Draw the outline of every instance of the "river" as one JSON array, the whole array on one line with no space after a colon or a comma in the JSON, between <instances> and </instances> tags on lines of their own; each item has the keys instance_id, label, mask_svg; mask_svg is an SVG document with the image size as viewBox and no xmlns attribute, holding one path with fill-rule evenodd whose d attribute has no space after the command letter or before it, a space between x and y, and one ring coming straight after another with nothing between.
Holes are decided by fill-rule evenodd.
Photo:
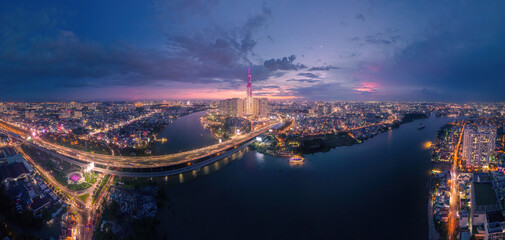
<instances>
[{"instance_id":1,"label":"river","mask_svg":"<svg viewBox=\"0 0 505 240\"><path fill-rule=\"evenodd\" d=\"M217 143L218 141L207 128L205 130L200 122L200 118L205 115L205 111L198 112L183 116L177 119L160 132L157 137L158 139L165 138L167 141L163 143L158 141L154 145L153 151L154 155L159 155L168 154L192 150L192 149L210 145Z\"/></svg>"},{"instance_id":2,"label":"river","mask_svg":"<svg viewBox=\"0 0 505 240\"><path fill-rule=\"evenodd\" d=\"M434 140L438 129L453 119L447 118L436 118L432 115L429 119L418 120L401 126L367 140L361 144L335 148L328 152L306 155L306 162L303 166L291 167L286 159L264 155L254 151L245 150L233 157L213 164L200 170L169 178L163 186L169 199L160 210L159 237L167 236L171 239L202 239L206 238L223 239L424 239L428 239L428 225L427 212L428 190L427 185L431 166L430 159L430 150L423 149L423 143L429 140ZM420 121L425 125L426 129L416 130ZM199 133L184 133L196 137Z\"/></svg>"}]
</instances>

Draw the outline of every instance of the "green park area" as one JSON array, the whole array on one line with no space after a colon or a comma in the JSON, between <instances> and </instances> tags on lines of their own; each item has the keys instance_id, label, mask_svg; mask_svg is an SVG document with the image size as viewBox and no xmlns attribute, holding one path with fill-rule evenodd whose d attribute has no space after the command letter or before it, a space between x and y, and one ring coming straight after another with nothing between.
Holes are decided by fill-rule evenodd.
<instances>
[{"instance_id":1,"label":"green park area","mask_svg":"<svg viewBox=\"0 0 505 240\"><path fill-rule=\"evenodd\" d=\"M85 180L79 183L73 184L69 184L68 177L68 173L76 171L83 171L79 166L73 165L60 159L54 157L44 152L38 150L28 145L22 145L21 147L26 154L30 156L32 160L36 162L39 165L46 171L52 175L60 184L72 190L81 190L89 188L93 184L97 181L98 174L94 173L84 173Z\"/></svg>"}]
</instances>

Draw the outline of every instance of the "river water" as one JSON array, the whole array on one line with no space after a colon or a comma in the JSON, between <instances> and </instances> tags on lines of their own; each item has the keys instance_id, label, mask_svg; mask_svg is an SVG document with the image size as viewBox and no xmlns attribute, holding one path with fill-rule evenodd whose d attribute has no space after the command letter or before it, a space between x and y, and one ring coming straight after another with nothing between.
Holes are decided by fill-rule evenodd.
<instances>
[{"instance_id":1,"label":"river water","mask_svg":"<svg viewBox=\"0 0 505 240\"><path fill-rule=\"evenodd\" d=\"M306 155L306 164L292 168L286 159L264 155L254 151L245 150L228 159L213 164L200 170L169 178L163 186L169 199L160 211L159 236L174 239L349 239L428 239L427 203L428 199L428 183L430 167L430 150L423 149L423 142L434 140L438 129L452 119L432 117L428 119L418 120L374 137L361 144L336 148L328 152ZM178 129L186 134L178 136L200 136L203 132L191 133L191 129L199 131L193 124L189 129ZM425 125L426 129L416 130L420 121ZM199 116L192 113L188 118Z\"/></svg>"},{"instance_id":2,"label":"river water","mask_svg":"<svg viewBox=\"0 0 505 240\"><path fill-rule=\"evenodd\" d=\"M157 139L166 138L167 141L163 143L158 141L154 144L153 151L154 155L160 155L174 153L191 150L197 148L214 144L219 141L212 135L209 129L204 129L200 122L200 118L205 115L205 111L198 112L183 116L177 119L166 127L157 137Z\"/></svg>"}]
</instances>

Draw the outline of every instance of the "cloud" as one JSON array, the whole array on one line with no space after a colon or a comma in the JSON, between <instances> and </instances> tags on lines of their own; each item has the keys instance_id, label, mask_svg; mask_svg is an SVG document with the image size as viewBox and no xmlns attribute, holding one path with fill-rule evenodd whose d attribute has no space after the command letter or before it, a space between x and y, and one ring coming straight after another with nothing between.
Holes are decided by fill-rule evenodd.
<instances>
[{"instance_id":1,"label":"cloud","mask_svg":"<svg viewBox=\"0 0 505 240\"><path fill-rule=\"evenodd\" d=\"M273 85L266 85L262 86L254 86L254 90L272 89L279 89L280 87L281 86Z\"/></svg>"},{"instance_id":2,"label":"cloud","mask_svg":"<svg viewBox=\"0 0 505 240\"><path fill-rule=\"evenodd\" d=\"M281 59L273 59L273 58L264 62L264 66L268 69L272 71L281 70L297 70L301 69L306 68L306 66L302 64L297 64L293 63L296 59L296 55L292 55L288 57L284 57Z\"/></svg>"},{"instance_id":3,"label":"cloud","mask_svg":"<svg viewBox=\"0 0 505 240\"><path fill-rule=\"evenodd\" d=\"M290 79L286 81L290 82L294 82L309 83L313 83L318 82L321 80L307 79Z\"/></svg>"},{"instance_id":4,"label":"cloud","mask_svg":"<svg viewBox=\"0 0 505 240\"><path fill-rule=\"evenodd\" d=\"M228 32L217 31L197 32L192 35L171 33L167 35L167 44L164 49L139 48L125 43L115 43L108 45L84 39L69 30L64 30L56 13L51 10L41 10L37 12L22 12L3 17L4 22L13 24L1 25L0 52L0 89L24 89L30 86L38 89L61 88L80 88L85 87L98 88L104 86L157 86L174 82L195 83L214 83L240 87L247 77L247 65L252 67L254 81L262 81L268 78L283 73L275 73L261 65L252 64L249 58L256 44L255 34L258 29L265 25L271 14L269 9L263 8L261 12L248 18L244 24ZM190 4L204 3L196 1ZM183 5L189 7L183 0Z\"/></svg>"},{"instance_id":5,"label":"cloud","mask_svg":"<svg viewBox=\"0 0 505 240\"><path fill-rule=\"evenodd\" d=\"M450 20L442 21L427 30L426 36L409 44L403 49L395 54L393 61L389 62L376 76L389 86L410 86L417 87L421 86L425 89L421 93L426 96L435 95L432 91L442 94L442 100L450 95L453 100L457 99L466 101L481 100L491 101L504 100L503 90L505 86L505 47L503 43L505 39L505 27L502 22L503 12L499 11L496 6L476 6L467 6L478 12L484 11L486 15L476 15L470 16L463 14ZM454 11L462 11L460 8Z\"/></svg>"},{"instance_id":6,"label":"cloud","mask_svg":"<svg viewBox=\"0 0 505 240\"><path fill-rule=\"evenodd\" d=\"M309 68L308 71L328 71L332 69L340 69L340 68L335 66L329 65L328 66L324 66L314 67Z\"/></svg>"},{"instance_id":7,"label":"cloud","mask_svg":"<svg viewBox=\"0 0 505 240\"><path fill-rule=\"evenodd\" d=\"M317 78L315 79L319 78L319 75L311 73L299 73L298 76L302 76L310 78Z\"/></svg>"}]
</instances>

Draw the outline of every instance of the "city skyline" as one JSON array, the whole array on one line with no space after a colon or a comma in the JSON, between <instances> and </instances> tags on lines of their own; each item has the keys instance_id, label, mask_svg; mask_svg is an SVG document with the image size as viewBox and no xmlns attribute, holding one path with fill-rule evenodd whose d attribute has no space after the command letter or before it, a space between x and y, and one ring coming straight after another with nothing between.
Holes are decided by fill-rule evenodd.
<instances>
[{"instance_id":1,"label":"city skyline","mask_svg":"<svg viewBox=\"0 0 505 240\"><path fill-rule=\"evenodd\" d=\"M246 81L245 70L249 65L255 74L254 95L277 99L387 101L503 101L505 50L501 43L505 40L505 27L501 23L504 17L502 3L452 2L448 1L423 3L409 2L379 4L373 1L351 2L326 2L317 5L300 2L274 3L215 1L165 1L80 4L56 1L48 5L34 1L19 1L10 3L2 3L2 35L0 47L0 86L4 90L0 101L38 100L130 100L193 99L223 99L243 96L242 84Z\"/></svg>"},{"instance_id":2,"label":"city skyline","mask_svg":"<svg viewBox=\"0 0 505 240\"><path fill-rule=\"evenodd\" d=\"M505 1L414 1L340 0L298 1L194 0L53 1L18 0L0 2L0 239L385 239L436 240L505 239L505 23Z\"/></svg>"}]
</instances>

